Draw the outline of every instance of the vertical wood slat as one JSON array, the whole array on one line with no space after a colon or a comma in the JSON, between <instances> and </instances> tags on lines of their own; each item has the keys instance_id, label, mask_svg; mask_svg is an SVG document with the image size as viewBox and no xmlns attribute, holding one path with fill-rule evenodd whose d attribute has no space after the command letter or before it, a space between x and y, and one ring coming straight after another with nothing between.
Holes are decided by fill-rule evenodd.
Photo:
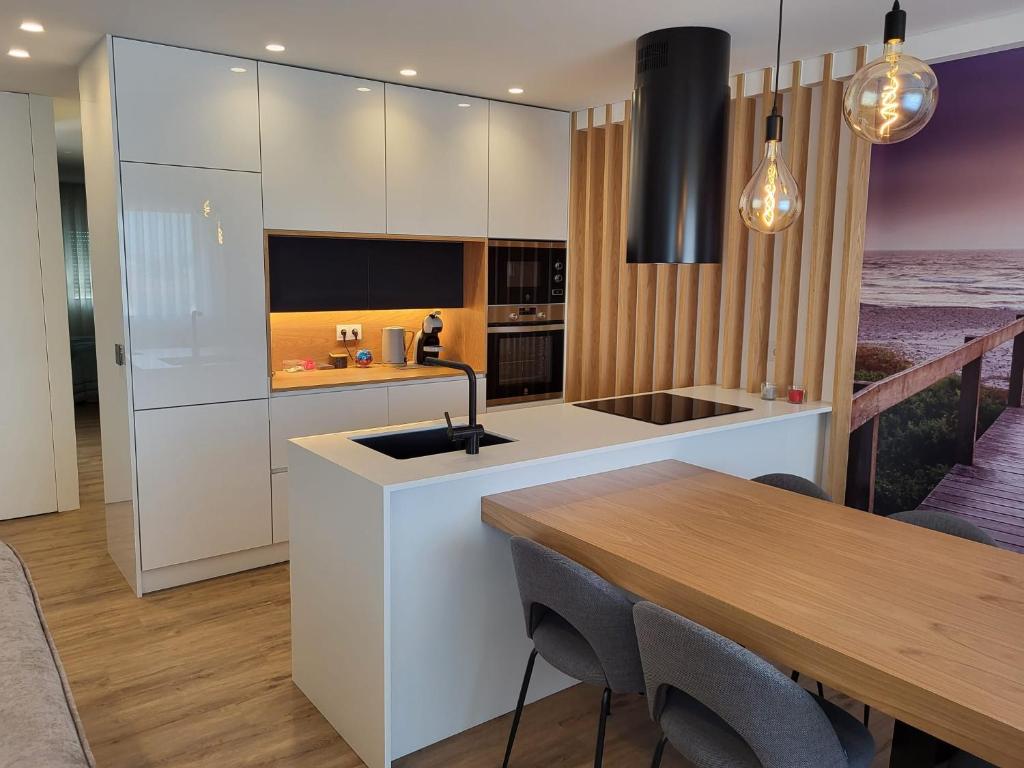
<instances>
[{"instance_id":1,"label":"vertical wood slat","mask_svg":"<svg viewBox=\"0 0 1024 768\"><path fill-rule=\"evenodd\" d=\"M582 386L584 332L583 327L583 277L585 270L585 258L586 194L589 187L588 173L589 169L588 157L593 123L593 110L588 110L588 129L577 129L574 115L571 124L571 154L572 160L570 202L570 235L567 271L567 333L565 399L571 401L579 399Z\"/></svg>"},{"instance_id":2,"label":"vertical wood slat","mask_svg":"<svg viewBox=\"0 0 1024 768\"><path fill-rule=\"evenodd\" d=\"M745 96L745 79L742 74L737 77L735 98L732 105L732 118L730 130L726 217L725 250L722 269L723 297L721 328L721 341L723 349L722 386L735 389L740 385L747 271L748 230L744 224L735 205L752 172L752 155L755 103L753 98Z\"/></svg>"},{"instance_id":3,"label":"vertical wood slat","mask_svg":"<svg viewBox=\"0 0 1024 768\"><path fill-rule=\"evenodd\" d=\"M829 469L828 487L834 499L843 501L847 484L847 468L849 456L851 416L856 353L858 340L863 258L865 239L870 172L871 143L851 135L848 163L848 194L846 204L837 332L835 369L833 383L829 457L827 465ZM867 55L866 46L858 49L857 62L858 69L864 65Z\"/></svg>"},{"instance_id":4,"label":"vertical wood slat","mask_svg":"<svg viewBox=\"0 0 1024 768\"><path fill-rule=\"evenodd\" d=\"M676 301L677 291L677 272L681 267L677 265L661 264L656 267L657 293L654 337L655 341L653 383L656 390L668 389L672 387L674 361Z\"/></svg>"},{"instance_id":5,"label":"vertical wood slat","mask_svg":"<svg viewBox=\"0 0 1024 768\"><path fill-rule=\"evenodd\" d=\"M621 138L621 130L613 124L612 104L607 104L605 108L604 127L604 146L602 206L601 267L600 290L598 305L599 343L600 347L596 371L597 383L591 394L599 398L614 395L616 358L613 352L616 346L619 275L619 263L624 260L618 252L618 241L621 174L621 149L617 143Z\"/></svg>"},{"instance_id":6,"label":"vertical wood slat","mask_svg":"<svg viewBox=\"0 0 1024 768\"><path fill-rule=\"evenodd\" d=\"M600 302L603 265L601 260L604 210L602 199L604 190L604 148L609 125L595 126L588 118L588 167L588 182L585 214L583 296L583 332L592 342L583 341L581 384L581 397L585 399L596 397L598 390L598 364L601 347L592 341L600 332Z\"/></svg>"},{"instance_id":7,"label":"vertical wood slat","mask_svg":"<svg viewBox=\"0 0 1024 768\"><path fill-rule=\"evenodd\" d=\"M653 360L655 347L655 315L657 295L657 265L649 264L637 264L637 294L636 339L634 365L634 392L648 392L653 390L654 372Z\"/></svg>"},{"instance_id":8,"label":"vertical wood slat","mask_svg":"<svg viewBox=\"0 0 1024 768\"><path fill-rule=\"evenodd\" d=\"M678 387L692 386L696 379L696 350L700 283L703 265L681 265L676 267L677 279L674 367L671 386Z\"/></svg>"},{"instance_id":9,"label":"vertical wood slat","mask_svg":"<svg viewBox=\"0 0 1024 768\"><path fill-rule=\"evenodd\" d=\"M747 378L746 387L749 392L758 391L767 374L772 297L772 287L775 241L775 236L755 232L752 264L751 293L749 309L747 355ZM762 110L767 117L772 100L772 71L769 67L764 73Z\"/></svg>"},{"instance_id":10,"label":"vertical wood slat","mask_svg":"<svg viewBox=\"0 0 1024 768\"><path fill-rule=\"evenodd\" d=\"M636 340L637 294L637 265L625 263L628 228L628 217L631 133L632 129L632 104L628 99L625 103L621 165L622 173L619 206L620 231L619 300L617 313L618 321L615 362L616 379L615 384L615 395L633 393Z\"/></svg>"},{"instance_id":11,"label":"vertical wood slat","mask_svg":"<svg viewBox=\"0 0 1024 768\"><path fill-rule=\"evenodd\" d=\"M811 256L807 296L806 335L804 362L804 382L809 400L818 400L822 397L834 230L842 92L842 83L833 79L833 55L826 54L824 63L816 167L816 185L813 213ZM857 178L850 176L851 183L857 183Z\"/></svg>"},{"instance_id":12,"label":"vertical wood slat","mask_svg":"<svg viewBox=\"0 0 1024 768\"><path fill-rule=\"evenodd\" d=\"M722 264L701 264L699 268L699 290L698 294L699 316L699 333L696 369L694 380L695 384L713 384L717 382L719 342L721 315L720 317Z\"/></svg>"},{"instance_id":13,"label":"vertical wood slat","mask_svg":"<svg viewBox=\"0 0 1024 768\"><path fill-rule=\"evenodd\" d=\"M803 245L804 219L800 219L784 233L777 295L776 354L773 381L783 393L793 382L795 364L798 318L800 303L799 295ZM800 61L794 61L793 66L793 85L790 93L792 100L787 132L789 140L788 157L790 166L802 195L806 196L806 190L811 114L811 89L801 84L802 66Z\"/></svg>"}]
</instances>

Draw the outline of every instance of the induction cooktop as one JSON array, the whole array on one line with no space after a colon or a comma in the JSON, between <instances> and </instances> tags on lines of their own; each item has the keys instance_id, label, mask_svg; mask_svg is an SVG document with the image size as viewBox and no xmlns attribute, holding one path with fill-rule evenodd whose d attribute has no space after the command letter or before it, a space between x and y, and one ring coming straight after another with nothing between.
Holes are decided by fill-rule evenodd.
<instances>
[{"instance_id":1,"label":"induction cooktop","mask_svg":"<svg viewBox=\"0 0 1024 768\"><path fill-rule=\"evenodd\" d=\"M673 424L750 411L750 408L667 393L658 393L628 396L583 402L574 404L579 407L659 425Z\"/></svg>"}]
</instances>

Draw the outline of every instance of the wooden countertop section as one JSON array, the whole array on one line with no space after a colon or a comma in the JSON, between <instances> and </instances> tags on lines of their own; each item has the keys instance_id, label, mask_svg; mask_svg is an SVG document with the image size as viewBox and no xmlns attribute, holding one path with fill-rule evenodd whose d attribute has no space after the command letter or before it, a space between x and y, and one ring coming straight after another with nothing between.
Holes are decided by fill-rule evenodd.
<instances>
[{"instance_id":1,"label":"wooden countertop section","mask_svg":"<svg viewBox=\"0 0 1024 768\"><path fill-rule=\"evenodd\" d=\"M294 372L275 371L273 375L271 388L273 392L339 387L370 384L382 384L423 379L464 377L463 373L454 369L425 366L409 366L405 367L387 366L375 364L367 368L352 366L347 368ZM483 371L477 371L478 376L483 375Z\"/></svg>"},{"instance_id":2,"label":"wooden countertop section","mask_svg":"<svg viewBox=\"0 0 1024 768\"><path fill-rule=\"evenodd\" d=\"M482 499L482 520L504 531L534 539L569 556L622 587L688 617L773 660L792 667L920 729L1002 766L1024 766L1024 557L676 461L666 461L500 494Z\"/></svg>"}]
</instances>

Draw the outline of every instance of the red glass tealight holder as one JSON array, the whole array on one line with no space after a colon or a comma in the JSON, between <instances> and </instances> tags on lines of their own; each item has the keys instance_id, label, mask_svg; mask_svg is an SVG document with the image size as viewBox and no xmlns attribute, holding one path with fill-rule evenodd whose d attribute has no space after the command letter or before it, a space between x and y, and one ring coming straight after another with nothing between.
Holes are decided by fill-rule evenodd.
<instances>
[{"instance_id":1,"label":"red glass tealight holder","mask_svg":"<svg viewBox=\"0 0 1024 768\"><path fill-rule=\"evenodd\" d=\"M803 386L791 385L788 390L788 401L792 404L803 404L805 399L806 390Z\"/></svg>"}]
</instances>

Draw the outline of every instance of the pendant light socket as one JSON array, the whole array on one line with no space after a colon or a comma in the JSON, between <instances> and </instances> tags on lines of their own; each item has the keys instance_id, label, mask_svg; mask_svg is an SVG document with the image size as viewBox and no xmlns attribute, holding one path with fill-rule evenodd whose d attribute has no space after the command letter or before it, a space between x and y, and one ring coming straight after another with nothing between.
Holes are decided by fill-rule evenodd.
<instances>
[{"instance_id":1,"label":"pendant light socket","mask_svg":"<svg viewBox=\"0 0 1024 768\"><path fill-rule=\"evenodd\" d=\"M896 0L891 11L888 12L885 17L884 34L884 43L900 42L904 42L906 38L906 31L907 15L906 11L902 10L898 0Z\"/></svg>"},{"instance_id":2,"label":"pendant light socket","mask_svg":"<svg viewBox=\"0 0 1024 768\"><path fill-rule=\"evenodd\" d=\"M783 135L783 116L777 113L776 109L773 107L772 113L766 119L766 132L765 141L772 141L781 142Z\"/></svg>"}]
</instances>

